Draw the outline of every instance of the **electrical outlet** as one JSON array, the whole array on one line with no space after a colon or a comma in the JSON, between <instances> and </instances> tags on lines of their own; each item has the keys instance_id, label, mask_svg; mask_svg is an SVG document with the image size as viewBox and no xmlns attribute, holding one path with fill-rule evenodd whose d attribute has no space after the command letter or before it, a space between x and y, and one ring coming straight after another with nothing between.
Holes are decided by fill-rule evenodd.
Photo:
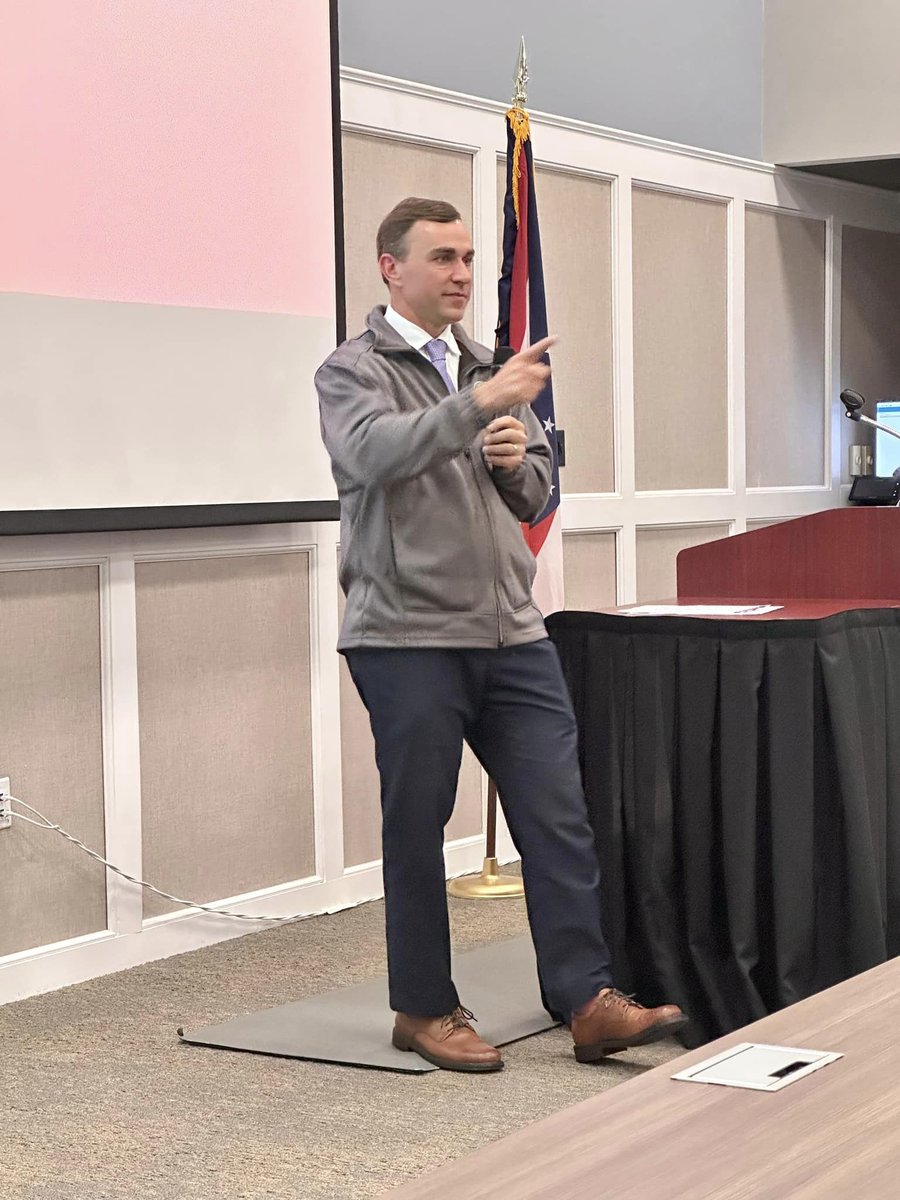
<instances>
[{"instance_id":1,"label":"electrical outlet","mask_svg":"<svg viewBox=\"0 0 900 1200\"><path fill-rule=\"evenodd\" d=\"M10 781L8 777L0 777L0 831L10 827L12 823L12 812L10 796L11 794Z\"/></svg>"}]
</instances>

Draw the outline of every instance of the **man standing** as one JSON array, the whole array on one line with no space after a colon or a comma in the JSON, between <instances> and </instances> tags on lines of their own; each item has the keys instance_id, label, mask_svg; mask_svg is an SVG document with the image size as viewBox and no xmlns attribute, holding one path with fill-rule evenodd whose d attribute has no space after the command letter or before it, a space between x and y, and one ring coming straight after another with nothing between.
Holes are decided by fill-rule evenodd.
<instances>
[{"instance_id":1,"label":"man standing","mask_svg":"<svg viewBox=\"0 0 900 1200\"><path fill-rule=\"evenodd\" d=\"M528 912L544 996L550 1010L571 1028L579 1062L667 1036L687 1020L675 1005L646 1009L613 988L600 919L599 868L580 781L575 723L558 660L530 594L535 564L519 527L542 512L549 494L551 461L546 437L530 409L550 374L543 357L552 337L523 350L492 375L490 351L469 339L459 325L471 297L473 246L457 210L443 202L410 198L396 206L379 227L376 252L391 303L370 313L366 332L338 347L316 374L323 434L341 500L341 584L348 598L339 644L370 717L381 781L384 874L390 1003L396 1014L393 1043L449 1070L490 1071L503 1067L501 1054L477 1035L453 985L443 854L444 827L452 814L464 740L496 783L513 839L521 856Z\"/></svg>"}]
</instances>

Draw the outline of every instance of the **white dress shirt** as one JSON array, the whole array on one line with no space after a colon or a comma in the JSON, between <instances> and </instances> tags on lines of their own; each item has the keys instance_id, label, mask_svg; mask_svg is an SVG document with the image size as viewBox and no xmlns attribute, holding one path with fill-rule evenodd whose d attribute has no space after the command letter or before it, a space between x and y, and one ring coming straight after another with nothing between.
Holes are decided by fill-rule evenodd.
<instances>
[{"instance_id":1,"label":"white dress shirt","mask_svg":"<svg viewBox=\"0 0 900 1200\"><path fill-rule=\"evenodd\" d=\"M431 361L423 348L427 343L433 340L432 335L398 313L388 304L384 314L387 321L414 349L418 350L427 361ZM449 325L437 336L447 344L446 366L454 385L458 389L460 349Z\"/></svg>"}]
</instances>

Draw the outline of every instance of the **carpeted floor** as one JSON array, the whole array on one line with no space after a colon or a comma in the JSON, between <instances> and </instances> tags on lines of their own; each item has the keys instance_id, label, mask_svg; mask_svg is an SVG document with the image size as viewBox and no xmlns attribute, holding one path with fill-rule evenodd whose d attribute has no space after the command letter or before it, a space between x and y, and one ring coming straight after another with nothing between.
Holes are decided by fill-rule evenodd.
<instances>
[{"instance_id":1,"label":"carpeted floor","mask_svg":"<svg viewBox=\"0 0 900 1200\"><path fill-rule=\"evenodd\" d=\"M374 1196L525 1125L633 1077L682 1051L675 1041L633 1051L593 1067L575 1064L566 1030L554 1030L505 1048L506 1070L483 1077L437 1072L415 1077L180 1045L176 1025L195 1028L384 974L383 905L374 903L340 913L245 937L0 1008L0 1197L4 1200L214 1200L352 1200ZM527 929L523 901L451 901L454 941L461 948L517 936Z\"/></svg>"}]
</instances>

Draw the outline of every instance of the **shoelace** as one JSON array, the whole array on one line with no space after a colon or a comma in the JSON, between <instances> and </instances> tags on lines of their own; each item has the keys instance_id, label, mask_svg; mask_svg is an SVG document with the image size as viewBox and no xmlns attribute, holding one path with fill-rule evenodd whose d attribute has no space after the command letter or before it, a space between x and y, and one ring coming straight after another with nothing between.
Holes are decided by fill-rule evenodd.
<instances>
[{"instance_id":1,"label":"shoelace","mask_svg":"<svg viewBox=\"0 0 900 1200\"><path fill-rule=\"evenodd\" d=\"M450 1014L444 1018L442 1023L448 1027L448 1035L458 1029L471 1028L470 1022L477 1020L472 1012L460 1005Z\"/></svg>"},{"instance_id":2,"label":"shoelace","mask_svg":"<svg viewBox=\"0 0 900 1200\"><path fill-rule=\"evenodd\" d=\"M619 990L611 987L603 996L601 1000L602 1005L607 1008L611 1007L615 1004L621 1005L627 1007L635 1007L641 1009L645 1007L634 999L633 995L624 993Z\"/></svg>"}]
</instances>

